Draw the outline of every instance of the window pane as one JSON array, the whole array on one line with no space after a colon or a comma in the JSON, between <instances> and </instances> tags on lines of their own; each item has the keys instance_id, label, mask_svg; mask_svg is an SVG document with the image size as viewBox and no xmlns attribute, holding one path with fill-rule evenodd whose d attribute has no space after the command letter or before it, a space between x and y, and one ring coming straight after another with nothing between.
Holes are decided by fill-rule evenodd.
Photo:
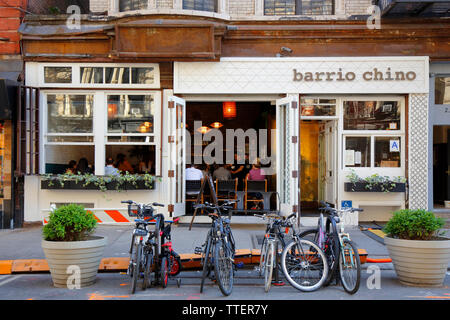
<instances>
[{"instance_id":1,"label":"window pane","mask_svg":"<svg viewBox=\"0 0 450 320\"><path fill-rule=\"evenodd\" d=\"M49 94L47 95L48 113L48 133L93 133L93 103L94 95L81 95Z\"/></svg>"},{"instance_id":2,"label":"window pane","mask_svg":"<svg viewBox=\"0 0 450 320\"><path fill-rule=\"evenodd\" d=\"M94 141L94 137L92 136L48 136L47 139L48 142L66 142L64 143L71 142L84 142L93 143Z\"/></svg>"},{"instance_id":3,"label":"window pane","mask_svg":"<svg viewBox=\"0 0 450 320\"><path fill-rule=\"evenodd\" d=\"M94 173L95 155L94 146L78 145L47 145L45 148L45 169L47 174L51 173L54 174L61 174L66 173L70 169L72 173Z\"/></svg>"},{"instance_id":4,"label":"window pane","mask_svg":"<svg viewBox=\"0 0 450 320\"><path fill-rule=\"evenodd\" d=\"M154 82L154 69L155 68L152 67L148 68L132 68L132 79L131 83L136 84L153 84Z\"/></svg>"},{"instance_id":5,"label":"window pane","mask_svg":"<svg viewBox=\"0 0 450 320\"><path fill-rule=\"evenodd\" d=\"M105 174L108 175L108 173L113 174L118 171L113 168L117 168L120 172L128 172L136 174L143 174L147 173L151 174L155 174L156 152L156 146L134 145L106 145L105 159L108 163L105 163Z\"/></svg>"},{"instance_id":6,"label":"window pane","mask_svg":"<svg viewBox=\"0 0 450 320\"><path fill-rule=\"evenodd\" d=\"M112 84L129 84L130 82L130 68L105 68L105 83Z\"/></svg>"},{"instance_id":7,"label":"window pane","mask_svg":"<svg viewBox=\"0 0 450 320\"><path fill-rule=\"evenodd\" d=\"M44 79L45 83L72 83L72 68L70 67L44 67Z\"/></svg>"},{"instance_id":8,"label":"window pane","mask_svg":"<svg viewBox=\"0 0 450 320\"><path fill-rule=\"evenodd\" d=\"M120 0L119 3L119 10L120 12L134 10L147 9L148 4L148 0Z\"/></svg>"},{"instance_id":9,"label":"window pane","mask_svg":"<svg viewBox=\"0 0 450 320\"><path fill-rule=\"evenodd\" d=\"M108 143L127 143L131 142L132 143L154 143L154 137L152 136L108 136Z\"/></svg>"},{"instance_id":10,"label":"window pane","mask_svg":"<svg viewBox=\"0 0 450 320\"><path fill-rule=\"evenodd\" d=\"M370 137L346 137L346 144L344 158L344 162L346 167L370 167L370 159L371 155L370 150Z\"/></svg>"},{"instance_id":11,"label":"window pane","mask_svg":"<svg viewBox=\"0 0 450 320\"><path fill-rule=\"evenodd\" d=\"M108 98L108 133L154 133L154 99L152 95L110 95Z\"/></svg>"},{"instance_id":12,"label":"window pane","mask_svg":"<svg viewBox=\"0 0 450 320\"><path fill-rule=\"evenodd\" d=\"M435 80L435 104L450 104L450 77L436 77Z\"/></svg>"},{"instance_id":13,"label":"window pane","mask_svg":"<svg viewBox=\"0 0 450 320\"><path fill-rule=\"evenodd\" d=\"M400 109L397 101L344 101L344 130L400 130Z\"/></svg>"},{"instance_id":14,"label":"window pane","mask_svg":"<svg viewBox=\"0 0 450 320\"><path fill-rule=\"evenodd\" d=\"M217 12L217 0L183 0L183 9L190 10L208 11L213 12Z\"/></svg>"},{"instance_id":15,"label":"window pane","mask_svg":"<svg viewBox=\"0 0 450 320\"><path fill-rule=\"evenodd\" d=\"M302 98L301 101L302 108L301 109L301 116L336 116L336 99L330 99L308 98Z\"/></svg>"},{"instance_id":16,"label":"window pane","mask_svg":"<svg viewBox=\"0 0 450 320\"><path fill-rule=\"evenodd\" d=\"M80 83L103 83L103 68L99 67L81 67L80 70Z\"/></svg>"},{"instance_id":17,"label":"window pane","mask_svg":"<svg viewBox=\"0 0 450 320\"><path fill-rule=\"evenodd\" d=\"M264 0L264 14L267 15L330 15L334 14L333 0Z\"/></svg>"},{"instance_id":18,"label":"window pane","mask_svg":"<svg viewBox=\"0 0 450 320\"><path fill-rule=\"evenodd\" d=\"M375 137L375 167L400 167L400 153L401 149L400 142L400 137Z\"/></svg>"},{"instance_id":19,"label":"window pane","mask_svg":"<svg viewBox=\"0 0 450 320\"><path fill-rule=\"evenodd\" d=\"M264 14L267 15L295 15L295 0L265 0L264 3Z\"/></svg>"}]
</instances>

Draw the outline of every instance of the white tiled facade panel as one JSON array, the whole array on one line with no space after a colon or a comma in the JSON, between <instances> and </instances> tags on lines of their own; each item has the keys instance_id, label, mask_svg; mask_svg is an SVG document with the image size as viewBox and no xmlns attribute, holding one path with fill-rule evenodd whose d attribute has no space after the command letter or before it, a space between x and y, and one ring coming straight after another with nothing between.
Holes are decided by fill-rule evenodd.
<instances>
[{"instance_id":1,"label":"white tiled facade panel","mask_svg":"<svg viewBox=\"0 0 450 320\"><path fill-rule=\"evenodd\" d=\"M264 0L218 0L223 2L224 9L222 13L230 15L232 19L237 18L241 18L244 16L263 16ZM372 0L335 0L335 14L344 18L353 15L367 15L368 9L371 6ZM118 7L118 0L90 0L90 8L91 12L104 12ZM182 0L148 0L149 8L154 9L170 9L182 7ZM312 18L320 19L321 17L313 14Z\"/></svg>"}]
</instances>

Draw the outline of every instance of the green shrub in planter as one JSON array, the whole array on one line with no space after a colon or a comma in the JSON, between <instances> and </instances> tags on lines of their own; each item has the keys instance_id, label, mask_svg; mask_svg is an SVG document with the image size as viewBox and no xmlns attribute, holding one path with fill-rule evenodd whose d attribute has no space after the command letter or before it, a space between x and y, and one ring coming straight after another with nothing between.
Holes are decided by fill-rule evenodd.
<instances>
[{"instance_id":1,"label":"green shrub in planter","mask_svg":"<svg viewBox=\"0 0 450 320\"><path fill-rule=\"evenodd\" d=\"M81 241L86 240L96 227L97 221L92 213L87 212L82 206L72 204L65 205L53 211L50 215L48 224L45 225L43 229L43 235L45 240L50 241Z\"/></svg>"},{"instance_id":2,"label":"green shrub in planter","mask_svg":"<svg viewBox=\"0 0 450 320\"><path fill-rule=\"evenodd\" d=\"M445 224L443 219L435 216L433 212L420 209L416 210L407 209L399 210L393 213L393 217L389 220L383 231L393 238L411 240L431 240L437 236L438 230L442 228Z\"/></svg>"}]
</instances>

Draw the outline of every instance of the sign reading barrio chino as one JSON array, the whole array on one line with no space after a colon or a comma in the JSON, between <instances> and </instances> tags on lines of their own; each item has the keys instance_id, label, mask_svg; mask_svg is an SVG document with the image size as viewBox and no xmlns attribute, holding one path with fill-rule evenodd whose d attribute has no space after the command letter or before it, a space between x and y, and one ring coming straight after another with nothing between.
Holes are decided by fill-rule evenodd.
<instances>
[{"instance_id":1,"label":"sign reading barrio chino","mask_svg":"<svg viewBox=\"0 0 450 320\"><path fill-rule=\"evenodd\" d=\"M175 62L174 87L175 94L270 94L291 93L316 94L389 94L428 93L429 81L429 57L402 56L404 57L341 57L331 58L327 57L305 58L223 58L218 62Z\"/></svg>"},{"instance_id":2,"label":"sign reading barrio chino","mask_svg":"<svg viewBox=\"0 0 450 320\"><path fill-rule=\"evenodd\" d=\"M346 72L342 71L342 68L339 68L337 72L333 71L321 72L307 72L303 73L295 68L294 71L294 76L293 81L356 81L356 74L351 71ZM362 74L362 79L366 81L406 81L404 80L412 81L416 79L416 73L413 71L398 71L392 72L389 66L386 71L382 72L375 68L371 71L367 71Z\"/></svg>"}]
</instances>

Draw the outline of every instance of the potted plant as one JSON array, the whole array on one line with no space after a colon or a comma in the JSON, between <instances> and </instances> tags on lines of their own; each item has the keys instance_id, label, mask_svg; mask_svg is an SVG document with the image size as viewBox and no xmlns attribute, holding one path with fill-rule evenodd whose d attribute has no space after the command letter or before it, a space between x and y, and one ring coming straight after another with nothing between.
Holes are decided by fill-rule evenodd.
<instances>
[{"instance_id":1,"label":"potted plant","mask_svg":"<svg viewBox=\"0 0 450 320\"><path fill-rule=\"evenodd\" d=\"M438 286L442 285L445 277L450 259L450 240L437 232L446 224L443 219L435 216L432 212L420 209L414 210L408 209L404 209L395 212L384 228L386 234L384 241L392 259L397 276L401 282L408 285L427 286Z\"/></svg>"},{"instance_id":2,"label":"potted plant","mask_svg":"<svg viewBox=\"0 0 450 320\"><path fill-rule=\"evenodd\" d=\"M405 192L406 188L406 179L400 176L394 177L382 176L377 173L371 175L365 178L359 177L354 170L351 170L351 173L346 176L349 181L344 183L344 188L346 192Z\"/></svg>"},{"instance_id":3,"label":"potted plant","mask_svg":"<svg viewBox=\"0 0 450 320\"><path fill-rule=\"evenodd\" d=\"M42 245L51 273L54 286L67 288L69 279L74 273L79 271L79 281L80 287L88 286L94 283L98 269L107 241L106 237L92 236L91 234L96 229L97 222L93 214L87 211L81 206L73 204L69 204L56 209L51 212L48 222L43 229L43 236Z\"/></svg>"}]
</instances>

